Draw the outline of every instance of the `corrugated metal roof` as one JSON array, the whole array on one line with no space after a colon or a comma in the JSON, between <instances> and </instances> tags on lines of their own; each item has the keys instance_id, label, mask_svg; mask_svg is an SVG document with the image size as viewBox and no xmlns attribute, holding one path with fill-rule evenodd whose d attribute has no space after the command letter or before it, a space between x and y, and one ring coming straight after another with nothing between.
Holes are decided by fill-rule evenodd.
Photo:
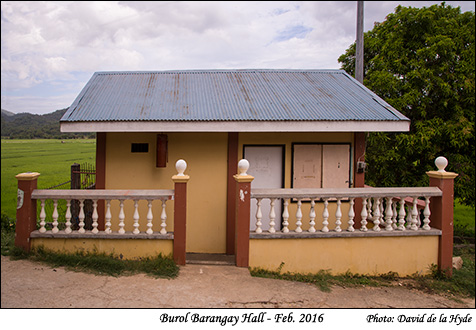
<instances>
[{"instance_id":1,"label":"corrugated metal roof","mask_svg":"<svg viewBox=\"0 0 476 330\"><path fill-rule=\"evenodd\" d=\"M368 89L342 70L188 70L182 71L134 72L96 72L83 89L61 120L63 122L144 121L380 121L408 121L408 119Z\"/></svg>"}]
</instances>

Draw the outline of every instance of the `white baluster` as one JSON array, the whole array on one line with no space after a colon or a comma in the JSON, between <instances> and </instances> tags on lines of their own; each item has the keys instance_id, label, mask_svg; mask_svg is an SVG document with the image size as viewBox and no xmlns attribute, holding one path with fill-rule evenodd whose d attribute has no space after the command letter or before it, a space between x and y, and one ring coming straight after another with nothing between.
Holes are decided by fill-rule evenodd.
<instances>
[{"instance_id":1,"label":"white baluster","mask_svg":"<svg viewBox=\"0 0 476 330\"><path fill-rule=\"evenodd\" d=\"M385 225L386 223L385 230L387 231L391 231L393 230L392 223L393 225L392 215L393 217L392 204L392 199L391 197L387 197L386 200L387 200L385 214Z\"/></svg>"},{"instance_id":2,"label":"white baluster","mask_svg":"<svg viewBox=\"0 0 476 330\"><path fill-rule=\"evenodd\" d=\"M380 216L381 218L380 211L380 198L374 198L373 215L373 222L374 224L373 231L380 231L380 226L379 228L380 220Z\"/></svg>"},{"instance_id":3,"label":"white baluster","mask_svg":"<svg viewBox=\"0 0 476 330\"><path fill-rule=\"evenodd\" d=\"M392 201L392 226L393 230L397 230L398 226L397 225L397 218L398 214L397 209L397 200L395 199L393 200Z\"/></svg>"},{"instance_id":4,"label":"white baluster","mask_svg":"<svg viewBox=\"0 0 476 330\"><path fill-rule=\"evenodd\" d=\"M118 232L119 234L123 234L125 233L124 226L125 226L124 221L125 217L124 210L124 201L122 200L120 200L120 204L119 219L119 228Z\"/></svg>"},{"instance_id":5,"label":"white baluster","mask_svg":"<svg viewBox=\"0 0 476 330\"><path fill-rule=\"evenodd\" d=\"M341 227L340 227L342 223L341 222L342 215L341 208L341 198L337 198L337 204L336 215L335 213L336 220L335 224L336 224L335 230L336 232L340 232L342 231Z\"/></svg>"},{"instance_id":6,"label":"white baluster","mask_svg":"<svg viewBox=\"0 0 476 330\"><path fill-rule=\"evenodd\" d=\"M418 210L417 205L417 197L414 197L413 200L413 205L411 215L412 219L411 220L411 230L418 230L417 223Z\"/></svg>"},{"instance_id":7,"label":"white baluster","mask_svg":"<svg viewBox=\"0 0 476 330\"><path fill-rule=\"evenodd\" d=\"M277 199L276 200L275 198L270 200L270 212L269 217L270 219L269 228L268 232L273 233L275 233L276 232L275 227L275 220L276 216L275 211L275 203Z\"/></svg>"},{"instance_id":8,"label":"white baluster","mask_svg":"<svg viewBox=\"0 0 476 330\"><path fill-rule=\"evenodd\" d=\"M289 213L288 209L289 201L288 199L285 199L283 204L284 208L282 216L283 218L283 227L282 232L284 233L288 233L289 231L288 227L289 223L288 221L289 217Z\"/></svg>"},{"instance_id":9,"label":"white baluster","mask_svg":"<svg viewBox=\"0 0 476 330\"><path fill-rule=\"evenodd\" d=\"M97 200L93 200L93 205L92 224L93 230L92 228L92 233L96 234L100 231L97 229L98 225L98 219L97 204Z\"/></svg>"},{"instance_id":10,"label":"white baluster","mask_svg":"<svg viewBox=\"0 0 476 330\"><path fill-rule=\"evenodd\" d=\"M349 209L348 216L349 218L347 231L352 232L356 231L355 230L353 226L354 224L355 211L354 210L354 198L350 198L350 202L349 203L350 207Z\"/></svg>"},{"instance_id":11,"label":"white baluster","mask_svg":"<svg viewBox=\"0 0 476 330\"><path fill-rule=\"evenodd\" d=\"M322 232L327 232L329 231L328 226L329 223L328 222L329 215L328 208L328 198L324 198L324 208L322 216L323 216L323 220L322 224L323 224Z\"/></svg>"},{"instance_id":12,"label":"white baluster","mask_svg":"<svg viewBox=\"0 0 476 330\"><path fill-rule=\"evenodd\" d=\"M66 200L67 208L65 216L66 222L65 233L69 234L70 233L72 232L71 224L72 226L71 219L72 215L71 214L71 200Z\"/></svg>"},{"instance_id":13,"label":"white baluster","mask_svg":"<svg viewBox=\"0 0 476 330\"><path fill-rule=\"evenodd\" d=\"M41 200L41 204L40 219L40 227L39 232L42 233L46 232L46 228L45 227L46 223L45 221L46 217L45 206L45 200Z\"/></svg>"},{"instance_id":14,"label":"white baluster","mask_svg":"<svg viewBox=\"0 0 476 330\"><path fill-rule=\"evenodd\" d=\"M372 199L370 196L368 199L367 209L368 215L367 220L371 221L372 219Z\"/></svg>"},{"instance_id":15,"label":"white baluster","mask_svg":"<svg viewBox=\"0 0 476 330\"><path fill-rule=\"evenodd\" d=\"M406 228L407 230L411 230L412 222L412 209L411 211L410 206L407 207L406 222Z\"/></svg>"},{"instance_id":16,"label":"white baluster","mask_svg":"<svg viewBox=\"0 0 476 330\"><path fill-rule=\"evenodd\" d=\"M362 198L362 202L361 221L361 226L360 230L365 232L365 231L369 230L367 228L367 219L368 215L367 208L367 198Z\"/></svg>"},{"instance_id":17,"label":"white baluster","mask_svg":"<svg viewBox=\"0 0 476 330\"><path fill-rule=\"evenodd\" d=\"M138 234L140 233L139 228L139 219L138 204L138 200L134 200L134 206L133 223L133 234Z\"/></svg>"},{"instance_id":18,"label":"white baluster","mask_svg":"<svg viewBox=\"0 0 476 330\"><path fill-rule=\"evenodd\" d=\"M316 232L315 225L315 220L316 216L315 209L315 201L313 197L311 200L311 207L309 216L310 218L310 225L309 232Z\"/></svg>"},{"instance_id":19,"label":"white baluster","mask_svg":"<svg viewBox=\"0 0 476 330\"><path fill-rule=\"evenodd\" d=\"M258 198L257 200L257 204L256 221L256 227L255 232L258 233L262 233L262 228L261 230L262 222L261 223L262 216L261 205L262 199Z\"/></svg>"},{"instance_id":20,"label":"white baluster","mask_svg":"<svg viewBox=\"0 0 476 330\"><path fill-rule=\"evenodd\" d=\"M164 235L167 234L166 225L167 214L166 213L166 199L162 199L162 204L161 221L161 228L160 233Z\"/></svg>"},{"instance_id":21,"label":"white baluster","mask_svg":"<svg viewBox=\"0 0 476 330\"><path fill-rule=\"evenodd\" d=\"M372 199L370 196L368 199L367 212L368 214L367 219L368 223L372 222L373 218L372 213Z\"/></svg>"},{"instance_id":22,"label":"white baluster","mask_svg":"<svg viewBox=\"0 0 476 330\"><path fill-rule=\"evenodd\" d=\"M400 200L399 205L400 203L400 208L398 214L398 230L402 231L406 230L405 225L405 201L404 197L401 197Z\"/></svg>"},{"instance_id":23,"label":"white baluster","mask_svg":"<svg viewBox=\"0 0 476 330\"><path fill-rule=\"evenodd\" d=\"M419 229L421 225L420 212L417 208L417 226Z\"/></svg>"},{"instance_id":24,"label":"white baluster","mask_svg":"<svg viewBox=\"0 0 476 330\"><path fill-rule=\"evenodd\" d=\"M84 200L80 200L80 204L79 221L79 228L78 232L81 233L85 233L85 229L84 228L85 224L84 219L85 219L84 206Z\"/></svg>"},{"instance_id":25,"label":"white baluster","mask_svg":"<svg viewBox=\"0 0 476 330\"><path fill-rule=\"evenodd\" d=\"M425 207L423 213L424 217L423 222L423 229L425 230L429 230L432 228L429 226L430 218L429 220L430 214L430 209L429 205L430 203L430 199L429 197L425 197Z\"/></svg>"},{"instance_id":26,"label":"white baluster","mask_svg":"<svg viewBox=\"0 0 476 330\"><path fill-rule=\"evenodd\" d=\"M58 228L58 212L57 205L58 207L58 202L55 198L55 200L53 200L54 210L52 215L53 223L52 233L56 233L59 231Z\"/></svg>"},{"instance_id":27,"label":"white baluster","mask_svg":"<svg viewBox=\"0 0 476 330\"><path fill-rule=\"evenodd\" d=\"M151 234L153 234L153 228L152 230L153 225L152 220L153 222L152 204L152 200L148 200L148 205L147 222L147 228L146 233L150 235Z\"/></svg>"},{"instance_id":28,"label":"white baluster","mask_svg":"<svg viewBox=\"0 0 476 330\"><path fill-rule=\"evenodd\" d=\"M109 234L110 233L112 233L111 226L111 219L112 217L110 207L110 200L106 200L106 206L105 223L105 232Z\"/></svg>"},{"instance_id":29,"label":"white baluster","mask_svg":"<svg viewBox=\"0 0 476 330\"><path fill-rule=\"evenodd\" d=\"M301 219L302 221L302 210L301 208L302 204L301 199L298 199L297 203L296 220L296 227L295 232L299 232L298 233L302 232L302 227L301 229L302 224Z\"/></svg>"}]
</instances>

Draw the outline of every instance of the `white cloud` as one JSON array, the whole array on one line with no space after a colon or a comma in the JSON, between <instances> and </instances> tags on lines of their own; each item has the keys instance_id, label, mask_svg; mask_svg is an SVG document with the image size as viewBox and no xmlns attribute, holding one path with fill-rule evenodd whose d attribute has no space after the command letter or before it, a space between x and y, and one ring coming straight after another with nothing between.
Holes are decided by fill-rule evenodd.
<instances>
[{"instance_id":1,"label":"white cloud","mask_svg":"<svg viewBox=\"0 0 476 330\"><path fill-rule=\"evenodd\" d=\"M74 98L95 71L124 70L213 69L238 68L338 68L337 58L355 41L356 1L228 2L110 1L38 2L2 1L1 6L1 19L2 107L14 112L28 111L33 112L44 111L49 112L69 106ZM365 28L371 29L374 21L382 21L398 4L418 6L439 3L435 1L419 2L365 2ZM470 6L474 11L474 2L455 2Z\"/></svg>"},{"instance_id":2,"label":"white cloud","mask_svg":"<svg viewBox=\"0 0 476 330\"><path fill-rule=\"evenodd\" d=\"M14 113L28 112L38 114L43 114L50 113L67 107L73 102L77 95L75 94L63 94L61 95L44 97L33 95L10 96L6 98L2 95L2 108L7 110L15 108L17 104L21 104L21 107Z\"/></svg>"}]
</instances>

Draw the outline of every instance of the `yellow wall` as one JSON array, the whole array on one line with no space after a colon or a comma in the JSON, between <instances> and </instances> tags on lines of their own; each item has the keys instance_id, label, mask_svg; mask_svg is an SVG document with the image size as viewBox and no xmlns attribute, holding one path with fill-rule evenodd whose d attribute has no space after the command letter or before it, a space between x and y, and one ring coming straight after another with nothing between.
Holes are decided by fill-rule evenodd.
<instances>
[{"instance_id":1,"label":"yellow wall","mask_svg":"<svg viewBox=\"0 0 476 330\"><path fill-rule=\"evenodd\" d=\"M328 270L332 275L340 274L350 271L350 273L375 275L387 273L391 271L397 273L401 276L411 275L417 272L424 274L429 273L431 264L437 264L438 258L438 236L403 236L399 237L370 237L348 238L282 239L250 239L250 256L249 263L250 267L257 267L274 271L284 262L282 272L316 273L321 270Z\"/></svg>"},{"instance_id":2,"label":"yellow wall","mask_svg":"<svg viewBox=\"0 0 476 330\"><path fill-rule=\"evenodd\" d=\"M228 133L168 133L168 163L166 168L155 168L156 133L107 133L106 142L106 189L173 189L172 176L176 174L175 163L178 159L185 159L188 165L186 172L190 177L188 184L187 235L187 252L226 253L226 206ZM242 159L243 144L275 144L286 145L285 162L285 187L291 187L292 143L299 142L334 143L353 143L353 133L239 133L238 159ZM125 201L126 226L125 231L132 231L133 201ZM147 201L139 201L140 227L141 233L146 230ZM160 231L161 202L153 201L154 231ZM131 143L149 143L149 153L130 153ZM113 231L118 230L119 201L112 201ZM173 202L169 201L167 205L167 231L173 231ZM295 211L295 203L289 208L292 215ZM308 225L303 221L303 228L306 229ZM295 225L290 221L290 230ZM322 208L316 211L322 213ZM320 228L319 222L315 228Z\"/></svg>"},{"instance_id":3,"label":"yellow wall","mask_svg":"<svg viewBox=\"0 0 476 330\"><path fill-rule=\"evenodd\" d=\"M31 238L31 244L32 248L42 246L49 250L60 252L73 253L78 251L89 252L94 252L112 254L117 257L121 255L126 259L136 259L140 257L154 257L160 254L167 256L173 256L173 240L137 239L91 239L87 238L83 239L45 238Z\"/></svg>"},{"instance_id":4,"label":"yellow wall","mask_svg":"<svg viewBox=\"0 0 476 330\"><path fill-rule=\"evenodd\" d=\"M311 273L316 273L322 270L326 270L335 275L349 271L356 274L380 275L390 272L395 272L402 276L411 275L416 273L427 274L432 264L437 264L438 258L438 236L404 236L400 237L382 237L291 239L250 239L250 253L249 266L272 270L277 270L284 261L282 272ZM78 251L85 251L112 254L116 256L122 255L125 259L136 259L140 257L153 257L158 255L173 256L173 240L133 239L97 239L31 238L32 248L42 246L50 250L71 253Z\"/></svg>"},{"instance_id":5,"label":"yellow wall","mask_svg":"<svg viewBox=\"0 0 476 330\"><path fill-rule=\"evenodd\" d=\"M156 168L156 133L108 133L106 140L106 189L174 189L171 177L176 174L175 164L178 159L184 159L188 165L185 174L190 176L187 188L187 252L226 253L226 188L228 135L224 133L168 133L168 163L166 168ZM160 222L161 205L157 200L153 205L154 222L153 231L160 231ZM132 231L133 201L127 201L125 211L127 224L125 230ZM146 231L146 218L147 212L146 201L140 201L140 232ZM149 153L130 153L131 143L149 143ZM167 206L167 231L173 231L173 201L168 201ZM118 201L114 201L112 206L113 224L113 230L117 230L119 207Z\"/></svg>"}]
</instances>

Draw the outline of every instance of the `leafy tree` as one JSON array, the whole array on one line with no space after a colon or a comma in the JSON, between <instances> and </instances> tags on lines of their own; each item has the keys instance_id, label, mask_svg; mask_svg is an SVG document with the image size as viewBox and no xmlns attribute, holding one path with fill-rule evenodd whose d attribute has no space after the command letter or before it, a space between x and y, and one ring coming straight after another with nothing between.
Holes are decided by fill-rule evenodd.
<instances>
[{"instance_id":1,"label":"leafy tree","mask_svg":"<svg viewBox=\"0 0 476 330\"><path fill-rule=\"evenodd\" d=\"M410 132L400 133L369 133L367 144L366 158L369 168L366 178L368 184L379 186L423 186L429 184L425 171L435 170L434 159L439 156L445 156L449 163L447 170L460 174L455 181L455 197L460 198L465 204L474 206L475 166L474 127L475 103L475 12L461 12L460 8L442 4L429 7L417 8L397 6L395 13L389 14L384 22L375 24L374 28L364 34L364 84L411 120ZM345 71L353 75L355 64L355 43L338 59Z\"/></svg>"}]
</instances>

